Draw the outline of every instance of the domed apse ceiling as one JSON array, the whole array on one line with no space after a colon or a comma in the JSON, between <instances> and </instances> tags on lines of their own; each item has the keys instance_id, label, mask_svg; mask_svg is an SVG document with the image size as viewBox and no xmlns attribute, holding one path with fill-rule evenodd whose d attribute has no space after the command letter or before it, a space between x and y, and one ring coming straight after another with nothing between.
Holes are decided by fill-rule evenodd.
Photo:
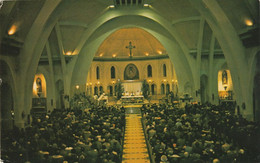
<instances>
[{"instance_id":1,"label":"domed apse ceiling","mask_svg":"<svg viewBox=\"0 0 260 163\"><path fill-rule=\"evenodd\" d=\"M101 45L97 51L95 55L95 57L104 58L114 58L112 57L121 58L126 58L130 56L129 42L131 42L133 48L131 49L133 58L134 57L147 57L161 55L167 55L165 48L162 45L154 36L142 29L138 28L124 28L118 30L110 35Z\"/></svg>"}]
</instances>

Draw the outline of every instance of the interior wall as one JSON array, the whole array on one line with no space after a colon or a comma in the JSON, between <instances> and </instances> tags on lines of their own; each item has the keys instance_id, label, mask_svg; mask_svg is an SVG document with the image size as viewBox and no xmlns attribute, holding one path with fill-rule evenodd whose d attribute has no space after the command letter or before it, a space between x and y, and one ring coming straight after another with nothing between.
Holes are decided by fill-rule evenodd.
<instances>
[{"instance_id":1,"label":"interior wall","mask_svg":"<svg viewBox=\"0 0 260 163\"><path fill-rule=\"evenodd\" d=\"M134 82L143 82L144 78L151 86L152 84L159 85L164 84L168 84L171 86L173 82L178 82L178 81L175 75L174 77L175 71L174 73L175 69L173 69L170 59L160 59L156 60L150 60L134 61L128 60L130 61L119 61L121 62L115 61L107 62L93 61L91 65L90 69L88 73L92 75L88 75L87 83L85 84L80 85L79 91L83 92L87 92L87 89L93 89L95 85L96 86L103 86L105 93L109 94L108 86L113 86L119 78L122 82L132 82L124 79L124 71L127 65L130 64L134 64L137 68L139 72L139 79L137 80L132 81ZM110 73L111 66L114 66L116 71L116 77L115 79L111 79L111 71ZM152 77L148 77L147 74L147 68L148 64L152 66ZM163 71L162 67L164 63L165 64L167 69L167 76L165 77L164 78L162 70ZM96 69L97 65L100 69L100 79L96 79ZM87 88L85 90L80 88L84 88L87 84ZM76 89L75 85L73 89ZM174 89L171 87L170 90Z\"/></svg>"},{"instance_id":2,"label":"interior wall","mask_svg":"<svg viewBox=\"0 0 260 163\"><path fill-rule=\"evenodd\" d=\"M144 27L141 27L146 30L158 39L166 49L170 57L170 58L174 65L176 70L176 74L179 82L179 92L183 92L184 88L183 83L186 83L188 80L193 86L194 82L192 73L193 74L191 69L189 69L189 65L187 62L187 58L184 57L183 52L180 47L174 40L173 38L169 39L170 35L165 36L164 34L165 32L162 27L157 27L161 25L155 24L148 27L153 27L153 29L148 29L144 28L149 24L144 22L145 18L141 18L137 21L138 17L135 17L135 19L128 19L128 21L122 17L114 22L112 21L105 24L99 29L97 33L93 33L92 41L87 41L81 52L78 57L74 68L74 72L71 78L72 79L71 84L72 89L77 83L81 83L83 85L86 81L86 75L84 80L83 76L76 73L80 68L83 74L87 74L88 70L89 61L91 61L96 51L105 38L109 36L111 33L117 29L125 27L133 23L136 28L141 26L136 26L136 22ZM155 31L164 31L160 34ZM82 55L87 53L89 55ZM154 23L153 21L149 23ZM103 33L98 33L101 32ZM83 65L84 62L84 67Z\"/></svg>"}]
</instances>

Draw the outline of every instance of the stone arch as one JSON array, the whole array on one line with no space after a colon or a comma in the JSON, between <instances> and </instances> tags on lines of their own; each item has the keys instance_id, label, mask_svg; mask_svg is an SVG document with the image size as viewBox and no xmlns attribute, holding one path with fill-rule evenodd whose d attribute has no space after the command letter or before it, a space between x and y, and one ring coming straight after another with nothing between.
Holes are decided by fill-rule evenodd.
<instances>
[{"instance_id":1,"label":"stone arch","mask_svg":"<svg viewBox=\"0 0 260 163\"><path fill-rule=\"evenodd\" d=\"M2 130L11 130L13 127L13 116L21 116L20 112L17 112L16 108L15 110L15 98L14 83L10 67L9 66L5 61L1 60L0 61L0 98L1 118L1 126Z\"/></svg>"},{"instance_id":2,"label":"stone arch","mask_svg":"<svg viewBox=\"0 0 260 163\"><path fill-rule=\"evenodd\" d=\"M236 95L237 103L241 106L245 102L247 106L251 106L251 102L250 98L247 94L248 89L248 66L244 47L240 39L231 23L225 13L216 0L208 1L192 0L188 0L201 14L206 20L212 30L218 41L224 53L227 63L232 75L232 80L234 83L234 90Z\"/></svg>"},{"instance_id":3,"label":"stone arch","mask_svg":"<svg viewBox=\"0 0 260 163\"><path fill-rule=\"evenodd\" d=\"M115 20L107 22L94 32L87 44L83 47L80 53L76 62L74 70L79 69L75 67L81 66L80 70L81 69L85 72L82 74L87 74L87 70L83 70L85 68L83 67L82 66L84 60L84 64L86 64L86 61L91 59L95 53L100 44L102 43L104 39L110 35L110 34L118 29L126 27L136 27L141 28L147 31L153 35L166 47L167 51L170 51L170 54L181 54L183 53L180 47L168 33L167 35L164 31L160 33L156 33L159 32L157 28L159 28L163 29L160 25L154 22L150 22L156 25L155 26L149 25L150 26L148 27L152 29L143 28L148 25L146 24L148 23L142 24L144 18L140 17L134 17L135 19L132 17L129 20L127 17L127 23L125 18L121 17ZM187 58L183 57L183 55L173 55L169 57L174 59L176 67L176 70L179 70L176 75L182 74L182 79L180 76L179 80L186 78L186 80L193 81L193 75L186 75L188 74L192 74L190 68L189 70L189 66L182 66L186 64L180 64L182 61L182 63L186 63L187 62ZM70 78L75 80L71 83L78 82L84 82L84 78L83 80L78 76L74 73L73 74L74 77ZM133 23L131 21L136 22L136 18L140 18L140 25L142 26L137 26L136 23L131 24ZM83 54L87 53L88 51L89 55L81 55L81 53ZM184 70L188 73L183 73ZM183 70L181 73L180 70ZM188 63L185 65L189 65ZM182 83L181 80L180 83ZM176 62L179 61L181 62ZM178 68L181 67L183 68Z\"/></svg>"}]
</instances>

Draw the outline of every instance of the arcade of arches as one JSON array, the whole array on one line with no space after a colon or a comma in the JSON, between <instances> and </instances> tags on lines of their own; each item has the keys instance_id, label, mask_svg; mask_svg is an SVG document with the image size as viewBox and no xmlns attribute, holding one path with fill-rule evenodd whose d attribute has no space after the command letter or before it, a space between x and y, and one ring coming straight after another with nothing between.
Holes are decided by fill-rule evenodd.
<instances>
[{"instance_id":1,"label":"arcade of arches","mask_svg":"<svg viewBox=\"0 0 260 163\"><path fill-rule=\"evenodd\" d=\"M110 107L120 108L121 106L135 103L149 105L154 104L182 108L190 104L233 105L233 116L240 116L252 123L260 121L260 78L259 13L258 14L259 4L257 0L220 1L214 0L171 0L126 0L64 0L50 1L41 0L37 1L0 1L0 71L1 131L8 131L17 127L21 129L30 126L34 118L40 115L73 108L73 101L79 95L91 99L92 108L101 104ZM126 114L126 120L132 123L131 118L139 120L141 113L137 112L133 117ZM84 102L79 101L76 105L83 105ZM112 114L118 116L119 112Z\"/></svg>"}]
</instances>

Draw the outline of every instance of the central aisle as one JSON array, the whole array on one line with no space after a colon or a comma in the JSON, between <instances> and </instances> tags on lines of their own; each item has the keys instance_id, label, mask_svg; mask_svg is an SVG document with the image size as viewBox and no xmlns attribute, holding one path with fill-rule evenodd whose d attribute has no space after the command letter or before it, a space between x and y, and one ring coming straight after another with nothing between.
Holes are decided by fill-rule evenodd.
<instances>
[{"instance_id":1,"label":"central aisle","mask_svg":"<svg viewBox=\"0 0 260 163\"><path fill-rule=\"evenodd\" d=\"M138 108L127 108L126 113L126 121L125 136L124 140L123 157L123 163L128 163L132 162L139 163L149 163L150 161L148 153L144 135L141 120L141 116L140 109Z\"/></svg>"}]
</instances>

